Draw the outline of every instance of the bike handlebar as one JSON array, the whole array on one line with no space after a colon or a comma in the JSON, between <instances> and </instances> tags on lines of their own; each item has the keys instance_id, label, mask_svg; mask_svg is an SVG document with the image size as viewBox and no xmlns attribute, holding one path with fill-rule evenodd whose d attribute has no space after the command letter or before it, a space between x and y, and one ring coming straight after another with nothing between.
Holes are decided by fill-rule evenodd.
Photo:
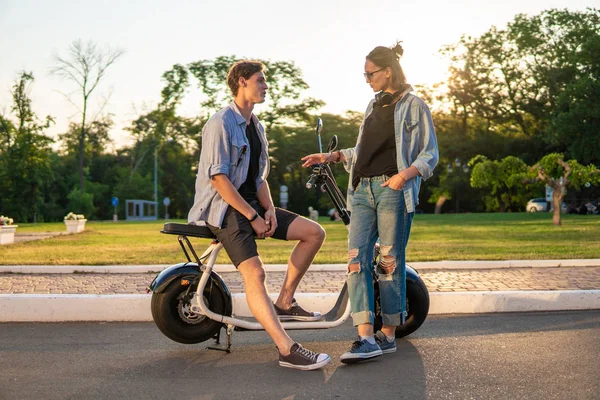
<instances>
[{"instance_id":1,"label":"bike handlebar","mask_svg":"<svg viewBox=\"0 0 600 400\"><path fill-rule=\"evenodd\" d=\"M307 189L312 189L316 180L316 176L315 175L311 175L305 186L306 186Z\"/></svg>"}]
</instances>

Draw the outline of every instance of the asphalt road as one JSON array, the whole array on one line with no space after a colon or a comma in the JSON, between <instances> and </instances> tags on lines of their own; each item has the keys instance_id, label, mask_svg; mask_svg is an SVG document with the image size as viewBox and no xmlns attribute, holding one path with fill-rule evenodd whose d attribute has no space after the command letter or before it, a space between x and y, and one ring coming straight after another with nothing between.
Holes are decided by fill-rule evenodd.
<instances>
[{"instance_id":1,"label":"asphalt road","mask_svg":"<svg viewBox=\"0 0 600 400\"><path fill-rule=\"evenodd\" d=\"M307 372L278 367L276 349L264 332L234 332L233 352L229 354L204 349L208 343L182 346L167 339L150 323L10 323L0 324L0 399L320 399L324 398L361 399L387 398L406 399L600 399L600 311L588 311L454 316L430 316L424 325L409 338L398 341L398 352L369 363L347 366L338 361L339 355L348 349L355 333L349 323L331 330L291 332L293 337L310 349L332 354L333 362L323 370Z\"/></svg>"}]
</instances>

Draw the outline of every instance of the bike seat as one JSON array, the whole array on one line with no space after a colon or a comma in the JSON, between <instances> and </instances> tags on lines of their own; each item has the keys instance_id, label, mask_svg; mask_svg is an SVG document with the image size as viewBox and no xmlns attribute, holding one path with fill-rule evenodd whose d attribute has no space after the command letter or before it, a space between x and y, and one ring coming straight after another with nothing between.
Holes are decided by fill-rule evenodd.
<instances>
[{"instance_id":1,"label":"bike seat","mask_svg":"<svg viewBox=\"0 0 600 400\"><path fill-rule=\"evenodd\" d=\"M204 226L193 225L187 224L169 223L165 223L163 229L160 233L188 236L203 238L215 239L216 238L208 227Z\"/></svg>"}]
</instances>

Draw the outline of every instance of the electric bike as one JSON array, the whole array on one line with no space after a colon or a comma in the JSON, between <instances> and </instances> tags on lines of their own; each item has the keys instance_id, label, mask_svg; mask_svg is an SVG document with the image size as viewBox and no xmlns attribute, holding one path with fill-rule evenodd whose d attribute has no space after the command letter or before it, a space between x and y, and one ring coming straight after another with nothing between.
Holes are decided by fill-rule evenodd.
<instances>
[{"instance_id":1,"label":"electric bike","mask_svg":"<svg viewBox=\"0 0 600 400\"><path fill-rule=\"evenodd\" d=\"M214 270L215 261L223 246L206 226L166 223L160 233L175 235L188 261L168 267L156 276L148 288L152 291L151 309L153 320L161 332L169 338L179 343L194 344L213 339L219 344L222 327L226 335L225 347L208 347L212 349L230 352L232 331L263 330L262 325L251 319L236 317L231 293L223 279ZM396 338L407 336L417 330L426 319L429 309L429 295L426 286L415 270L406 265L406 283L407 308L403 324L396 328ZM335 180L331 169L328 163L314 165L306 187L310 189L315 188L327 193L344 224L349 227L350 215L346 207L346 201ZM347 284L345 282L332 309L323 315L322 320L311 322L282 322L283 329L324 329L339 326L347 320L350 314ZM214 239L202 255L198 256L188 237ZM379 302L379 294L376 274L374 271L375 299L376 311L375 330L379 330L382 324ZM319 117L316 129L319 151L322 152L321 135L323 124ZM326 152L332 152L337 146L337 136L333 135ZM373 263L379 263L379 243L375 247Z\"/></svg>"}]
</instances>

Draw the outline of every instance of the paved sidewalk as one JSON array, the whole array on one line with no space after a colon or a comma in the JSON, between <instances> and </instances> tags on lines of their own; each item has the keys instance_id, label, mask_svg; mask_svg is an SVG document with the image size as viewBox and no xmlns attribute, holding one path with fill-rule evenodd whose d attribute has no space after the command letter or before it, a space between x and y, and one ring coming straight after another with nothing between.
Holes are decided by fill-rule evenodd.
<instances>
[{"instance_id":1,"label":"paved sidewalk","mask_svg":"<svg viewBox=\"0 0 600 400\"><path fill-rule=\"evenodd\" d=\"M589 267L548 267L526 268L481 269L423 270L419 271L430 293L439 292L526 291L591 290L600 290L600 266ZM77 274L0 274L0 294L144 294L156 273L114 274L81 273ZM343 285L347 274L343 271L309 271L300 284L298 293L337 293ZM241 293L244 289L240 274L236 272L222 272L221 275L233 293ZM278 292L284 277L284 272L268 272L267 277L268 289L271 293Z\"/></svg>"},{"instance_id":2,"label":"paved sidewalk","mask_svg":"<svg viewBox=\"0 0 600 400\"><path fill-rule=\"evenodd\" d=\"M46 239L54 237L69 234L66 232L34 232L30 233L15 233L14 241L15 243L31 241L40 240Z\"/></svg>"}]
</instances>

